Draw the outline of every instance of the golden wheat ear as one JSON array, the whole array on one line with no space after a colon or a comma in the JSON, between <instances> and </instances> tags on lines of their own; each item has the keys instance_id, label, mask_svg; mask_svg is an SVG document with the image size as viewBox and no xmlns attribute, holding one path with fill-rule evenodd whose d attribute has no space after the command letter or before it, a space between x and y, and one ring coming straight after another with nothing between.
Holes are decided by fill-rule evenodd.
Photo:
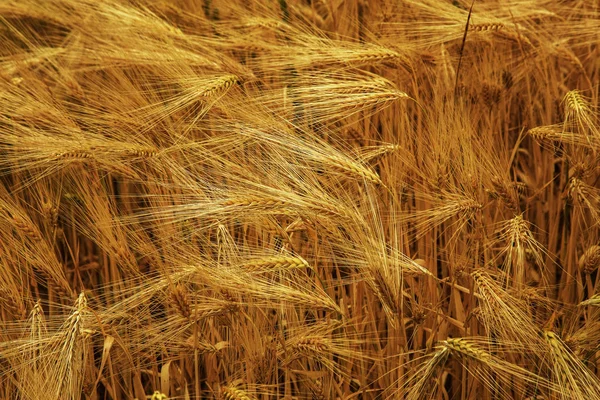
<instances>
[{"instance_id":1,"label":"golden wheat ear","mask_svg":"<svg viewBox=\"0 0 600 400\"><path fill-rule=\"evenodd\" d=\"M11 361L17 382L16 385L21 395L26 399L44 398L48 395L45 391L51 390L48 382L50 372L45 361L48 356L48 352L47 345L49 337L48 330L48 323L41 304L38 300L29 313L26 326L22 333L23 340L20 346L20 353L14 357L6 357Z\"/></svg>"},{"instance_id":2,"label":"golden wheat ear","mask_svg":"<svg viewBox=\"0 0 600 400\"><path fill-rule=\"evenodd\" d=\"M547 360L548 366L553 373L553 378L559 391L560 398L586 399L598 397L600 394L600 382L596 376L592 374L582 361L577 358L556 333L549 331L543 331L543 337L548 347L548 356Z\"/></svg>"},{"instance_id":3,"label":"golden wheat ear","mask_svg":"<svg viewBox=\"0 0 600 400\"><path fill-rule=\"evenodd\" d=\"M523 289L527 283L526 278L530 260L538 267L542 267L544 263L544 256L548 253L543 247L535 238L528 222L524 220L522 215L518 215L509 220L503 221L499 224L498 235L498 242L503 246L498 253L498 257L503 257L502 266L503 272L507 279L506 286L518 289Z\"/></svg>"},{"instance_id":4,"label":"golden wheat ear","mask_svg":"<svg viewBox=\"0 0 600 400\"><path fill-rule=\"evenodd\" d=\"M422 399L429 394L435 395L439 389L439 380L435 378L438 377L445 366L450 355L450 350L445 347L439 347L433 352L426 356L419 357L415 357L414 362L418 362L419 367L410 368L406 375L401 378L403 381L398 383L402 386L394 390L395 394L390 394L390 399L393 396L400 396L407 399L414 400Z\"/></svg>"},{"instance_id":5,"label":"golden wheat ear","mask_svg":"<svg viewBox=\"0 0 600 400\"><path fill-rule=\"evenodd\" d=\"M44 368L47 368L48 379L52 382L52 395L56 398L62 398L75 400L79 398L83 388L87 358L89 353L89 347L91 336L94 332L91 311L88 306L86 296L82 291L76 300L71 313L61 327L56 338L51 343L49 348L45 349L48 353L49 358L44 358Z\"/></svg>"},{"instance_id":6,"label":"golden wheat ear","mask_svg":"<svg viewBox=\"0 0 600 400\"><path fill-rule=\"evenodd\" d=\"M502 398L526 397L528 393L540 391L546 392L558 390L558 386L543 377L505 359L507 353L513 352L520 347L523 352L526 347L513 343L491 342L486 339L481 340L474 338L452 338L445 341L440 344L450 350L452 355L457 357L468 373L474 375L480 382L486 390Z\"/></svg>"},{"instance_id":7,"label":"golden wheat ear","mask_svg":"<svg viewBox=\"0 0 600 400\"><path fill-rule=\"evenodd\" d=\"M588 136L596 139L600 138L600 132L598 129L597 111L592 108L590 101L578 90L571 90L565 94L562 101L564 108L564 121L563 130L567 131L571 130L575 130L586 136Z\"/></svg>"},{"instance_id":8,"label":"golden wheat ear","mask_svg":"<svg viewBox=\"0 0 600 400\"><path fill-rule=\"evenodd\" d=\"M221 389L221 395L224 400L252 400L253 398L248 395L244 390L233 386L222 386Z\"/></svg>"},{"instance_id":9,"label":"golden wheat ear","mask_svg":"<svg viewBox=\"0 0 600 400\"><path fill-rule=\"evenodd\" d=\"M600 223L600 213L598 210L598 206L600 203L600 190L597 188L588 184L578 177L574 176L569 180L566 192L568 197L584 219L584 221L588 220L595 225Z\"/></svg>"},{"instance_id":10,"label":"golden wheat ear","mask_svg":"<svg viewBox=\"0 0 600 400\"><path fill-rule=\"evenodd\" d=\"M477 291L480 296L478 300L479 306L479 313L481 320L489 335L497 335L504 340L517 342L523 345L529 345L533 349L538 348L540 344L538 332L539 328L534 324L532 315L525 300L514 297L502 288L500 284L493 279L488 273L480 270L475 270L471 274L476 285Z\"/></svg>"},{"instance_id":11,"label":"golden wheat ear","mask_svg":"<svg viewBox=\"0 0 600 400\"><path fill-rule=\"evenodd\" d=\"M564 126L556 125L548 125L546 126L541 126L530 129L527 133L542 145L550 150L555 151L559 149L558 144L565 146L581 147L590 149L596 152L600 146L600 141L598 137L586 135L569 126L569 130L565 130Z\"/></svg>"},{"instance_id":12,"label":"golden wheat ear","mask_svg":"<svg viewBox=\"0 0 600 400\"><path fill-rule=\"evenodd\" d=\"M402 220L409 222L414 222L416 237L420 238L428 234L431 230L440 225L447 222L452 226L454 231L460 232L476 215L483 208L483 204L473 198L453 193L443 193L439 198L429 198L429 196L423 196L424 199L431 202L432 206L430 209L419 210L412 214L401 216Z\"/></svg>"}]
</instances>

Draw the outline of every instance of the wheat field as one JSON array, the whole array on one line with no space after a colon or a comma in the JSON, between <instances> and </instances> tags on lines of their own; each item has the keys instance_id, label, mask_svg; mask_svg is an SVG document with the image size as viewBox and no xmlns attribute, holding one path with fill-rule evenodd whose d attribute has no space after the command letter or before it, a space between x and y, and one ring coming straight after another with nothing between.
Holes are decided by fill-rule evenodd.
<instances>
[{"instance_id":1,"label":"wheat field","mask_svg":"<svg viewBox=\"0 0 600 400\"><path fill-rule=\"evenodd\" d=\"M589 400L600 399L600 120L600 0L0 0L0 400L338 399L343 400Z\"/></svg>"}]
</instances>

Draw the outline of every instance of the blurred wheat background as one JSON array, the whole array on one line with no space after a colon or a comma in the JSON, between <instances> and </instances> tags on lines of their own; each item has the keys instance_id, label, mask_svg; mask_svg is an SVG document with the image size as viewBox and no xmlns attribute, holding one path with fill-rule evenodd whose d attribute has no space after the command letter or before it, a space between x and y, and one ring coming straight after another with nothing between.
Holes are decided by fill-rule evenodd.
<instances>
[{"instance_id":1,"label":"blurred wheat background","mask_svg":"<svg viewBox=\"0 0 600 400\"><path fill-rule=\"evenodd\" d=\"M277 399L600 400L600 291L597 272L600 265L600 124L598 119L600 63L600 1L511 0L1 0L0 17L0 399L56 400Z\"/></svg>"}]
</instances>

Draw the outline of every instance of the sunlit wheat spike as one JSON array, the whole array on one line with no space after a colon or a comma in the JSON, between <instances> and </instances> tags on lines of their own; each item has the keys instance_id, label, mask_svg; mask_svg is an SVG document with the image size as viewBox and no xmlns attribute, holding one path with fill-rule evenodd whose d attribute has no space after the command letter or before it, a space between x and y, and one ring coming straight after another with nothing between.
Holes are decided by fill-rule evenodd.
<instances>
[{"instance_id":1,"label":"sunlit wheat spike","mask_svg":"<svg viewBox=\"0 0 600 400\"><path fill-rule=\"evenodd\" d=\"M522 215L518 215L509 220L503 221L499 224L498 234L499 238L503 245L499 253L499 257L505 257L501 264L506 275L508 285L511 280L515 287L521 287L525 284L526 270L526 261L529 257L539 266L543 265L546 252L542 245L536 240L530 229L530 224L524 219Z\"/></svg>"},{"instance_id":2,"label":"sunlit wheat spike","mask_svg":"<svg viewBox=\"0 0 600 400\"><path fill-rule=\"evenodd\" d=\"M157 85L156 93L164 93L164 98L136 109L133 113L144 120L145 129L152 129L158 124L175 115L183 115L188 117L191 124L195 124L205 116L218 100L226 95L230 89L240 82L240 78L234 74L216 75L184 75L180 78Z\"/></svg>"},{"instance_id":3,"label":"sunlit wheat spike","mask_svg":"<svg viewBox=\"0 0 600 400\"><path fill-rule=\"evenodd\" d=\"M600 212L597 207L600 203L600 193L598 189L586 183L578 177L574 176L568 181L567 193L569 197L573 202L574 205L579 208L581 212L588 212L593 222L598 224L600 221Z\"/></svg>"},{"instance_id":4,"label":"sunlit wheat spike","mask_svg":"<svg viewBox=\"0 0 600 400\"><path fill-rule=\"evenodd\" d=\"M417 237L421 237L435 227L440 225L453 218L456 218L457 230L459 230L463 227L483 208L483 204L476 200L471 198L467 198L458 194L444 194L444 199L434 199L432 207L424 210L419 210L401 218L410 221L414 221Z\"/></svg>"},{"instance_id":5,"label":"sunlit wheat spike","mask_svg":"<svg viewBox=\"0 0 600 400\"><path fill-rule=\"evenodd\" d=\"M389 80L373 74L353 74L333 72L329 73L320 72L302 73L284 93L265 93L261 98L261 102L270 108L281 109L283 113L287 108L287 102L282 103L282 97L303 104L304 114L309 121L324 123L338 121L356 115L362 111L371 112L382 109L399 100L410 99L409 95L405 92L396 88Z\"/></svg>"},{"instance_id":6,"label":"sunlit wheat spike","mask_svg":"<svg viewBox=\"0 0 600 400\"><path fill-rule=\"evenodd\" d=\"M549 366L553 372L558 387L560 388L559 393L561 399L579 399L583 400L600 396L600 382L596 376L575 356L571 352L557 334L551 331L544 331L543 336L548 346L549 356L547 360Z\"/></svg>"},{"instance_id":7,"label":"sunlit wheat spike","mask_svg":"<svg viewBox=\"0 0 600 400\"><path fill-rule=\"evenodd\" d=\"M209 97L224 91L228 89L239 82L239 77L232 75L226 75L217 78L212 82L203 90L200 93L201 96Z\"/></svg>"},{"instance_id":8,"label":"sunlit wheat spike","mask_svg":"<svg viewBox=\"0 0 600 400\"><path fill-rule=\"evenodd\" d=\"M308 262L300 257L288 256L273 256L246 261L242 264L242 268L247 271L256 273L280 270L288 270L298 268L310 268Z\"/></svg>"},{"instance_id":9,"label":"sunlit wheat spike","mask_svg":"<svg viewBox=\"0 0 600 400\"><path fill-rule=\"evenodd\" d=\"M380 268L375 267L373 268L369 268L368 273L369 278L368 281L370 285L381 302L391 324L395 324L395 320L398 314L400 306L400 289L395 284L394 280L389 277L385 271Z\"/></svg>"},{"instance_id":10,"label":"sunlit wheat spike","mask_svg":"<svg viewBox=\"0 0 600 400\"><path fill-rule=\"evenodd\" d=\"M483 324L490 335L495 334L505 340L517 342L523 344L527 344L534 349L538 341L538 328L534 325L526 303L521 299L516 298L508 293L486 272L480 270L476 270L471 273L477 286L478 292L481 296L479 303L480 305L480 313Z\"/></svg>"},{"instance_id":11,"label":"sunlit wheat spike","mask_svg":"<svg viewBox=\"0 0 600 400\"><path fill-rule=\"evenodd\" d=\"M321 353L329 351L330 346L329 346L324 338L320 337L304 337L296 341L292 344L292 348L300 352L313 353Z\"/></svg>"},{"instance_id":12,"label":"sunlit wheat spike","mask_svg":"<svg viewBox=\"0 0 600 400\"><path fill-rule=\"evenodd\" d=\"M589 148L593 150L600 148L600 138L594 136L590 136L569 127L567 131L562 127L555 125L549 125L547 126L542 126L530 129L527 133L530 135L542 144L554 144L555 148L559 144L571 145L581 147Z\"/></svg>"},{"instance_id":13,"label":"sunlit wheat spike","mask_svg":"<svg viewBox=\"0 0 600 400\"><path fill-rule=\"evenodd\" d=\"M329 203L326 199L322 201L316 198L298 199L293 199L249 196L247 197L237 197L228 199L223 201L222 205L231 208L235 211L235 208L244 208L255 209L272 212L278 214L304 214L304 211L309 211L321 216L340 218L346 218L349 214L345 207Z\"/></svg>"},{"instance_id":14,"label":"sunlit wheat spike","mask_svg":"<svg viewBox=\"0 0 600 400\"><path fill-rule=\"evenodd\" d=\"M45 317L43 309L39 301L37 301L31 311L29 315L30 329L29 334L31 339L41 340L47 333L47 329Z\"/></svg>"},{"instance_id":15,"label":"sunlit wheat spike","mask_svg":"<svg viewBox=\"0 0 600 400\"><path fill-rule=\"evenodd\" d=\"M377 185L381 185L382 181L376 173L369 168L353 162L349 160L341 158L330 158L329 160L331 167L340 171L347 173L351 175L355 175Z\"/></svg>"},{"instance_id":16,"label":"sunlit wheat spike","mask_svg":"<svg viewBox=\"0 0 600 400\"><path fill-rule=\"evenodd\" d=\"M575 130L586 138L592 143L597 144L600 134L598 127L598 119L588 99L578 90L571 90L565 94L562 101L565 113L564 118L563 131L568 131Z\"/></svg>"},{"instance_id":17,"label":"sunlit wheat spike","mask_svg":"<svg viewBox=\"0 0 600 400\"><path fill-rule=\"evenodd\" d=\"M284 343L280 343L277 347L277 357L286 365L292 366L306 362L316 362L324 368L340 376L350 376L342 368L343 362L355 360L371 359L369 355L364 353L357 346L364 341L359 337L340 335L339 330L349 326L347 322L338 320L329 324L320 322L312 326L296 327L293 334Z\"/></svg>"},{"instance_id":18,"label":"sunlit wheat spike","mask_svg":"<svg viewBox=\"0 0 600 400\"><path fill-rule=\"evenodd\" d=\"M565 338L564 343L567 348L570 349L577 358L585 360L586 358L594 353L600 341L600 322L593 322L579 329Z\"/></svg>"},{"instance_id":19,"label":"sunlit wheat spike","mask_svg":"<svg viewBox=\"0 0 600 400\"><path fill-rule=\"evenodd\" d=\"M347 62L357 64L375 64L390 61L400 63L405 61L405 57L395 51L389 49L373 47L371 48L361 49L357 49L355 55Z\"/></svg>"},{"instance_id":20,"label":"sunlit wheat spike","mask_svg":"<svg viewBox=\"0 0 600 400\"><path fill-rule=\"evenodd\" d=\"M396 153L402 150L402 148L400 145L390 144L386 144L388 145L375 146L371 148L366 148L361 151L359 157L362 162L367 162L372 164L376 162L385 156L389 154Z\"/></svg>"},{"instance_id":21,"label":"sunlit wheat spike","mask_svg":"<svg viewBox=\"0 0 600 400\"><path fill-rule=\"evenodd\" d=\"M127 148L119 151L124 155L130 157L142 158L142 159L154 157L158 154L159 150L151 147L135 146L136 147Z\"/></svg>"},{"instance_id":22,"label":"sunlit wheat spike","mask_svg":"<svg viewBox=\"0 0 600 400\"><path fill-rule=\"evenodd\" d=\"M449 350L485 363L490 361L492 357L489 353L477 347L466 339L460 338L454 338L452 339L448 339L442 343Z\"/></svg>"},{"instance_id":23,"label":"sunlit wheat spike","mask_svg":"<svg viewBox=\"0 0 600 400\"><path fill-rule=\"evenodd\" d=\"M517 348L521 348L523 353L527 347L521 345L517 345L500 341L481 341L476 338L452 338L441 342L440 346L448 349L451 354L461 359L464 366L469 366L466 372L474 375L489 390L497 393L500 398L508 399L512 398L509 388L518 392L521 397L526 393L528 385L533 385L539 389L555 391L559 388L554 383L537 374L510 362L502 358L501 354L505 352L518 351ZM495 349L500 353L496 355L480 347L480 343L484 344L486 348ZM520 381L522 386L515 385L515 380ZM472 360L475 364L465 363ZM495 377L492 380L490 374Z\"/></svg>"},{"instance_id":24,"label":"sunlit wheat spike","mask_svg":"<svg viewBox=\"0 0 600 400\"><path fill-rule=\"evenodd\" d=\"M231 386L222 386L221 389L221 394L225 400L253 400L253 397L249 396L244 390Z\"/></svg>"},{"instance_id":25,"label":"sunlit wheat spike","mask_svg":"<svg viewBox=\"0 0 600 400\"><path fill-rule=\"evenodd\" d=\"M90 311L87 304L87 299L83 291L76 300L73 311L64 324L63 339L62 343L58 344L59 348L56 349L59 355L58 364L52 372L55 374L52 378L58 383L55 394L57 398L75 399L79 398L83 381L83 364L85 360L85 353L87 349L88 336L86 329L89 322Z\"/></svg>"},{"instance_id":26,"label":"sunlit wheat spike","mask_svg":"<svg viewBox=\"0 0 600 400\"><path fill-rule=\"evenodd\" d=\"M584 115L590 112L590 108L589 103L583 96L579 90L571 90L565 94L563 100L566 110L566 114L570 116L580 115Z\"/></svg>"},{"instance_id":27,"label":"sunlit wheat spike","mask_svg":"<svg viewBox=\"0 0 600 400\"><path fill-rule=\"evenodd\" d=\"M37 398L45 398L45 391L52 392L52 386L46 382L51 372L48 368L48 329L46 317L39 300L34 306L29 314L26 329L22 334L26 344L21 346L21 354L19 354L17 363L12 365L17 378L20 391L24 398L30 399Z\"/></svg>"},{"instance_id":28,"label":"sunlit wheat spike","mask_svg":"<svg viewBox=\"0 0 600 400\"><path fill-rule=\"evenodd\" d=\"M434 380L435 377L444 366L449 358L451 351L448 347L441 346L429 355L422 357L424 360L418 359L420 366L412 373L406 377L406 381L397 392L398 395L410 400L418 400L423 398L430 393L435 394L438 388Z\"/></svg>"},{"instance_id":29,"label":"sunlit wheat spike","mask_svg":"<svg viewBox=\"0 0 600 400\"><path fill-rule=\"evenodd\" d=\"M531 136L537 140L541 142L548 141L559 141L562 137L561 132L561 128L557 126L542 126L529 129L527 133Z\"/></svg>"},{"instance_id":30,"label":"sunlit wheat spike","mask_svg":"<svg viewBox=\"0 0 600 400\"><path fill-rule=\"evenodd\" d=\"M338 304L326 293L308 282L305 283L304 287L293 285L288 286L277 284L271 281L256 278L246 287L238 287L237 291L248 295L256 299L256 301L261 303L265 301L269 307L276 306L279 302L316 309L327 310L342 316L343 313Z\"/></svg>"},{"instance_id":31,"label":"sunlit wheat spike","mask_svg":"<svg viewBox=\"0 0 600 400\"><path fill-rule=\"evenodd\" d=\"M588 299L578 304L581 306L600 306L600 295L596 294Z\"/></svg>"},{"instance_id":32,"label":"sunlit wheat spike","mask_svg":"<svg viewBox=\"0 0 600 400\"><path fill-rule=\"evenodd\" d=\"M34 242L41 242L44 238L40 229L27 214L24 210L20 209L15 205L4 201L6 200L0 200L0 216L10 222L16 231L25 238Z\"/></svg>"},{"instance_id":33,"label":"sunlit wheat spike","mask_svg":"<svg viewBox=\"0 0 600 400\"><path fill-rule=\"evenodd\" d=\"M155 391L152 395L151 398L151 400L168 400L168 398L166 395L159 391Z\"/></svg>"},{"instance_id":34,"label":"sunlit wheat spike","mask_svg":"<svg viewBox=\"0 0 600 400\"><path fill-rule=\"evenodd\" d=\"M504 24L500 23L475 24L470 23L472 24L469 25L469 30L476 31L476 32L489 31L495 31L499 30L504 29Z\"/></svg>"},{"instance_id":35,"label":"sunlit wheat spike","mask_svg":"<svg viewBox=\"0 0 600 400\"><path fill-rule=\"evenodd\" d=\"M284 200L271 198L251 197L245 198L232 198L224 201L221 203L225 206L236 207L243 207L263 209L281 209L290 205Z\"/></svg>"},{"instance_id":36,"label":"sunlit wheat spike","mask_svg":"<svg viewBox=\"0 0 600 400\"><path fill-rule=\"evenodd\" d=\"M58 159L75 160L80 160L89 159L93 158L93 153L88 150L80 149L82 150L75 149L73 150L56 153L53 156Z\"/></svg>"},{"instance_id":37,"label":"sunlit wheat spike","mask_svg":"<svg viewBox=\"0 0 600 400\"><path fill-rule=\"evenodd\" d=\"M259 28L288 33L285 47L276 46L274 41L256 43L263 46L263 51L271 61L269 69L283 69L287 63L300 70L315 70L320 68L345 67L349 66L356 67L383 64L404 65L409 57L407 47L396 46L392 49L378 44L365 42L361 43L345 40L333 40L315 31L300 30L291 25L283 24L280 21L260 18L253 18L245 28L255 26ZM288 51L291 46L295 50L292 52Z\"/></svg>"}]
</instances>

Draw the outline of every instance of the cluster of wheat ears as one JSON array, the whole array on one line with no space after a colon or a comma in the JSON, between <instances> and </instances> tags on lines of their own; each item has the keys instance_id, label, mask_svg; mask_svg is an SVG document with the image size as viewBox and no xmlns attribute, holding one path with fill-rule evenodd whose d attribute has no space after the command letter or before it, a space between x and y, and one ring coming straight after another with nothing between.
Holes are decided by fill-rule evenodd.
<instances>
[{"instance_id":1,"label":"cluster of wheat ears","mask_svg":"<svg viewBox=\"0 0 600 400\"><path fill-rule=\"evenodd\" d=\"M600 0L1 0L0 5L0 399L54 400L281 399L600 400L600 120Z\"/></svg>"}]
</instances>

